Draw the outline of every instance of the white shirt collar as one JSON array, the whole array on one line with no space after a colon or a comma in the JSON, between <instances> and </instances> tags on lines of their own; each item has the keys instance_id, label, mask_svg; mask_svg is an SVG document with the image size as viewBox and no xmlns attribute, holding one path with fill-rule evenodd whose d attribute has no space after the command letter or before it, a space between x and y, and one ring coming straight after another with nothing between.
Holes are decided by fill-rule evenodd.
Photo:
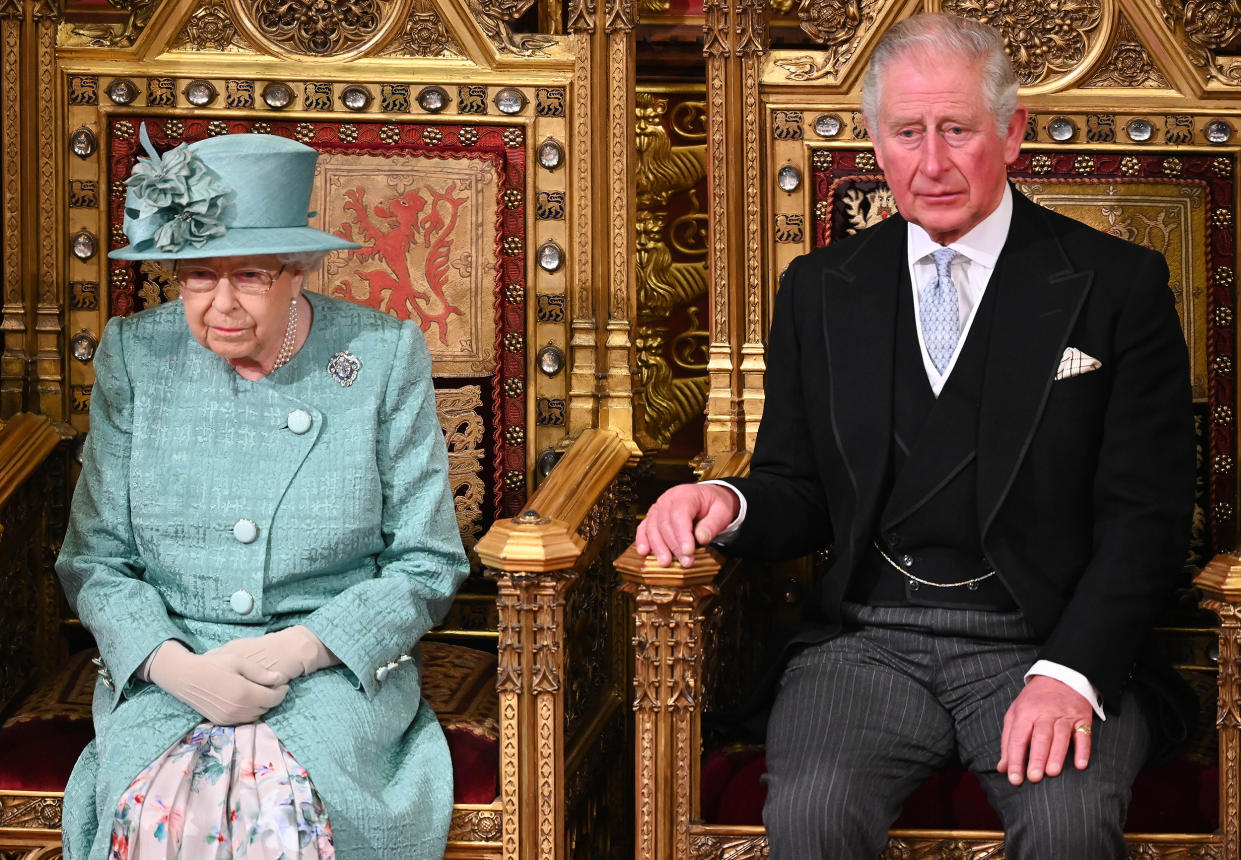
<instances>
[{"instance_id":1,"label":"white shirt collar","mask_svg":"<svg viewBox=\"0 0 1241 860\"><path fill-rule=\"evenodd\" d=\"M1006 182L1001 199L994 210L962 237L946 246L961 253L971 261L993 269L1006 241L1011 222L1013 205L1011 188ZM909 222L908 241L907 245L910 263L920 260L943 246L937 243L918 225Z\"/></svg>"}]
</instances>

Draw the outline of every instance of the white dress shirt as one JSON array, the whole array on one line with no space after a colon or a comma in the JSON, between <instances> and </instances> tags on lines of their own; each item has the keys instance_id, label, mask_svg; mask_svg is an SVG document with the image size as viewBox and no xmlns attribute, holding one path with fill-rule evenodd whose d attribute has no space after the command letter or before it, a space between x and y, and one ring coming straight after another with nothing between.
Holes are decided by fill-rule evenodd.
<instances>
[{"instance_id":1,"label":"white dress shirt","mask_svg":"<svg viewBox=\"0 0 1241 860\"><path fill-rule=\"evenodd\" d=\"M936 368L927 351L919 315L915 313L918 343L929 382L937 398L956 363L1009 232L1013 207L1011 187L1005 185L1003 196L996 209L958 240L945 246L935 242L920 226L910 223L907 230L907 256L915 310L919 305L920 292L935 282L937 274L932 252L946 246L962 255L951 263L950 273L957 290L960 335L953 353L942 375ZM1106 720L1097 690L1084 675L1066 666L1047 660L1038 660L1025 675L1027 682L1032 675L1045 675L1065 683L1087 700L1100 720ZM715 539L724 544L740 527L746 516L747 502L739 490L724 481L706 481L724 486L735 494L739 502L738 516Z\"/></svg>"}]
</instances>

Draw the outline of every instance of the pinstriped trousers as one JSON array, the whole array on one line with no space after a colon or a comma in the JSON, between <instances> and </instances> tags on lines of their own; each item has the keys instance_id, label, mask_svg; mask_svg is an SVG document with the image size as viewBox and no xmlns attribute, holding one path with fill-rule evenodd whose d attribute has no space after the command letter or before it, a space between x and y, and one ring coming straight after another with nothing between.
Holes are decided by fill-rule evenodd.
<instances>
[{"instance_id":1,"label":"pinstriped trousers","mask_svg":"<svg viewBox=\"0 0 1241 860\"><path fill-rule=\"evenodd\" d=\"M797 653L785 668L767 729L767 798L763 812L773 860L873 860L880 855L904 799L930 774L958 760L977 775L1005 826L1005 849L1007 860L1105 860L1126 857L1123 828L1132 782L1146 757L1151 737L1137 698L1129 692L1104 722L1095 721L1090 764L1079 772L1069 758L1061 775L1014 787L996 770L1004 715L1024 684L1024 676L1038 656L1031 632L1019 613L915 607L869 607L845 604L845 633Z\"/></svg>"}]
</instances>

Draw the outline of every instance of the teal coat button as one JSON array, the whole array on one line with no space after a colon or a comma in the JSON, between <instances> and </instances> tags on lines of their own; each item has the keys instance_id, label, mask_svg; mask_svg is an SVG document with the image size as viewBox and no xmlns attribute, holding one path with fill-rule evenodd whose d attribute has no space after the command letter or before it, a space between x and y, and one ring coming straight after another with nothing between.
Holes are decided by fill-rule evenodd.
<instances>
[{"instance_id":1,"label":"teal coat button","mask_svg":"<svg viewBox=\"0 0 1241 860\"><path fill-rule=\"evenodd\" d=\"M235 524L233 528L233 534L236 540L244 544L248 544L254 542L258 536L258 529L257 525L254 521L247 518L241 518Z\"/></svg>"},{"instance_id":2,"label":"teal coat button","mask_svg":"<svg viewBox=\"0 0 1241 860\"><path fill-rule=\"evenodd\" d=\"M297 435L303 435L311 429L312 423L312 416L304 410L298 409L289 413L287 421L288 430Z\"/></svg>"},{"instance_id":3,"label":"teal coat button","mask_svg":"<svg viewBox=\"0 0 1241 860\"><path fill-rule=\"evenodd\" d=\"M230 600L230 606L238 615L245 615L250 613L254 606L254 598L247 590L238 590L231 595Z\"/></svg>"}]
</instances>

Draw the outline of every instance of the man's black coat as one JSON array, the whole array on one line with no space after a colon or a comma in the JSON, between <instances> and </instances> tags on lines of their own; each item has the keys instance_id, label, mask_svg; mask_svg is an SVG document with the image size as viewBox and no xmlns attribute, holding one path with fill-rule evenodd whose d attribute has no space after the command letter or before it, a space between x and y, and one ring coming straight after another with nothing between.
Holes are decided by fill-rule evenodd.
<instances>
[{"instance_id":1,"label":"man's black coat","mask_svg":"<svg viewBox=\"0 0 1241 860\"><path fill-rule=\"evenodd\" d=\"M942 439L946 473L922 475L917 485L899 484L889 509L932 503L935 488L976 455L978 519L984 552L1042 641L1040 656L1085 674L1107 702L1116 702L1138 663L1144 638L1182 573L1190 529L1195 467L1188 357L1163 256L1037 206L1014 189L1011 229L987 289L995 303L975 440ZM748 514L728 552L767 559L795 558L834 542L836 560L820 584L806 625L793 635L792 643L820 641L838 631L840 603L861 557L876 537L891 443L895 320L906 257L906 222L897 215L870 229L794 260L781 281L769 339L765 408L748 477L731 481L747 498ZM1075 347L1102 362L1098 370L1059 381L1054 380L1065 347Z\"/></svg>"}]
</instances>

